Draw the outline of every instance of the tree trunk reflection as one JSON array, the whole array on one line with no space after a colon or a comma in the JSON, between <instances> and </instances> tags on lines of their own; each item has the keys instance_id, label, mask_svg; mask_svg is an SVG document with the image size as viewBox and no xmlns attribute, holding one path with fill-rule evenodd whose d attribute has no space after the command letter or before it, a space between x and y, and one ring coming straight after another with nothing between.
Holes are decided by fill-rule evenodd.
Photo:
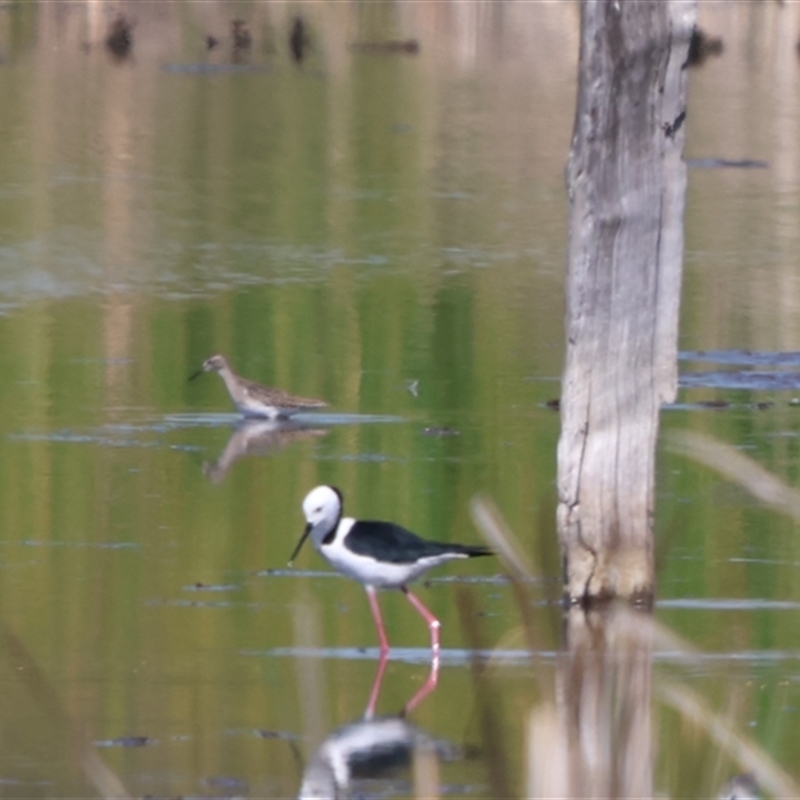
<instances>
[{"instance_id":1,"label":"tree trunk reflection","mask_svg":"<svg viewBox=\"0 0 800 800\"><path fill-rule=\"evenodd\" d=\"M545 704L534 709L529 720L527 796L533 798L638 798L653 796L652 684L652 628L648 625L630 626L632 612L622 607L609 606L588 611L573 607L566 616L567 651L562 656L556 675L555 704Z\"/></svg>"}]
</instances>

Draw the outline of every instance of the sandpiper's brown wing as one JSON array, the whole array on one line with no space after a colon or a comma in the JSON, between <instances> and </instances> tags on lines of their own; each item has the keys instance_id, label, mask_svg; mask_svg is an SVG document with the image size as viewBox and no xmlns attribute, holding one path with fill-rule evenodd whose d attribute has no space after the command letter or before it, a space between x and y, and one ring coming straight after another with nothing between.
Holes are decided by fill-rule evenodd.
<instances>
[{"instance_id":1,"label":"sandpiper's brown wing","mask_svg":"<svg viewBox=\"0 0 800 800\"><path fill-rule=\"evenodd\" d=\"M242 378L242 387L245 393L250 397L271 406L288 409L295 408L319 408L328 406L327 402L317 399L296 396L276 388L268 387Z\"/></svg>"}]
</instances>

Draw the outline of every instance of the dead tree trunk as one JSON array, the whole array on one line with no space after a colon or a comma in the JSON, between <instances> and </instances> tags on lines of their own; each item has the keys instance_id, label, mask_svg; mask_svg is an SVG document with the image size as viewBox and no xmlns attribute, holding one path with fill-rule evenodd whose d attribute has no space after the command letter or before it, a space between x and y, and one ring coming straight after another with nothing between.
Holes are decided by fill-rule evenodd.
<instances>
[{"instance_id":1,"label":"dead tree trunk","mask_svg":"<svg viewBox=\"0 0 800 800\"><path fill-rule=\"evenodd\" d=\"M570 227L567 285L567 350L561 402L561 435L558 448L559 533L565 564L565 590L572 601L616 597L651 599L654 585L652 530L655 448L661 404L675 397L677 381L677 337L683 242L683 221L686 169L682 159L686 110L686 60L696 4L682 0L585 0L581 4L581 40L577 113L568 168Z\"/></svg>"}]
</instances>

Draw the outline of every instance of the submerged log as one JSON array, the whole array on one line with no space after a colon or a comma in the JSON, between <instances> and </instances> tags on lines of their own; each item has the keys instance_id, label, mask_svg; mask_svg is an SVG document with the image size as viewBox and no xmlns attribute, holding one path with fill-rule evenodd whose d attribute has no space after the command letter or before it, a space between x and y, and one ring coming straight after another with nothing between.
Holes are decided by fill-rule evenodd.
<instances>
[{"instance_id":1,"label":"submerged log","mask_svg":"<svg viewBox=\"0 0 800 800\"><path fill-rule=\"evenodd\" d=\"M570 204L570 230L567 283L567 352L561 399L561 435L558 448L559 534L564 559L566 596L575 603L614 596L649 601L654 587L652 528L655 448L661 404L674 399L677 388L677 334L682 262L686 167L682 160L686 112L686 60L697 4L680 0L586 0L581 5L581 43L577 111L567 175Z\"/></svg>"}]
</instances>

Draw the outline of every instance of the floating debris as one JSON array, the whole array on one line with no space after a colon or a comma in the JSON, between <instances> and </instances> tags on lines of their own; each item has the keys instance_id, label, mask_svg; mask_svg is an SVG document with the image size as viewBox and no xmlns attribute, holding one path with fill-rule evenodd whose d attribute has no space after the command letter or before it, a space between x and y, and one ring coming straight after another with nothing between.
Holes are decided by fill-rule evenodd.
<instances>
[{"instance_id":1,"label":"floating debris","mask_svg":"<svg viewBox=\"0 0 800 800\"><path fill-rule=\"evenodd\" d=\"M719 399L712 399L710 400L702 400L697 402L696 405L699 407L716 409L717 408L728 408L731 404L727 401Z\"/></svg>"},{"instance_id":2,"label":"floating debris","mask_svg":"<svg viewBox=\"0 0 800 800\"><path fill-rule=\"evenodd\" d=\"M310 44L310 40L306 29L306 25L300 16L297 16L293 19L289 35L289 47L291 55L296 63L300 63L304 58L306 50Z\"/></svg>"},{"instance_id":3,"label":"floating debris","mask_svg":"<svg viewBox=\"0 0 800 800\"><path fill-rule=\"evenodd\" d=\"M124 736L112 739L95 741L95 746L104 748L117 747L136 748L154 744L158 741L148 736Z\"/></svg>"},{"instance_id":4,"label":"floating debris","mask_svg":"<svg viewBox=\"0 0 800 800\"><path fill-rule=\"evenodd\" d=\"M356 53L375 55L404 54L415 55L419 53L420 47L418 40L414 39L406 40L368 41L351 43L349 47L350 51Z\"/></svg>"},{"instance_id":5,"label":"floating debris","mask_svg":"<svg viewBox=\"0 0 800 800\"><path fill-rule=\"evenodd\" d=\"M692 168L733 168L756 169L765 169L769 168L769 163L765 161L756 159L737 159L713 158L685 159L686 166Z\"/></svg>"},{"instance_id":6,"label":"floating debris","mask_svg":"<svg viewBox=\"0 0 800 800\"><path fill-rule=\"evenodd\" d=\"M690 40L689 49L685 66L700 66L710 55L719 56L723 52L724 48L723 40L719 37L712 37L707 34L698 26L694 26Z\"/></svg>"},{"instance_id":7,"label":"floating debris","mask_svg":"<svg viewBox=\"0 0 800 800\"><path fill-rule=\"evenodd\" d=\"M231 22L233 41L233 53L232 55L234 62L238 61L249 52L252 45L252 36L244 20L240 19L236 19Z\"/></svg>"},{"instance_id":8,"label":"floating debris","mask_svg":"<svg viewBox=\"0 0 800 800\"><path fill-rule=\"evenodd\" d=\"M234 584L205 584L199 581L191 585L184 587L184 591L196 591L223 592L236 591L241 589L241 586Z\"/></svg>"},{"instance_id":9,"label":"floating debris","mask_svg":"<svg viewBox=\"0 0 800 800\"><path fill-rule=\"evenodd\" d=\"M297 741L302 740L303 737L297 734L283 731L275 731L263 729L253 729L252 731L253 735L263 739L273 739L289 741Z\"/></svg>"},{"instance_id":10,"label":"floating debris","mask_svg":"<svg viewBox=\"0 0 800 800\"><path fill-rule=\"evenodd\" d=\"M118 60L123 60L129 57L131 53L133 42L133 32L134 24L125 16L120 14L110 24L108 33L104 42L106 49Z\"/></svg>"},{"instance_id":11,"label":"floating debris","mask_svg":"<svg viewBox=\"0 0 800 800\"><path fill-rule=\"evenodd\" d=\"M456 436L460 435L460 432L451 428L444 426L430 426L432 427L427 427L422 430L422 435L429 436L441 437Z\"/></svg>"}]
</instances>

